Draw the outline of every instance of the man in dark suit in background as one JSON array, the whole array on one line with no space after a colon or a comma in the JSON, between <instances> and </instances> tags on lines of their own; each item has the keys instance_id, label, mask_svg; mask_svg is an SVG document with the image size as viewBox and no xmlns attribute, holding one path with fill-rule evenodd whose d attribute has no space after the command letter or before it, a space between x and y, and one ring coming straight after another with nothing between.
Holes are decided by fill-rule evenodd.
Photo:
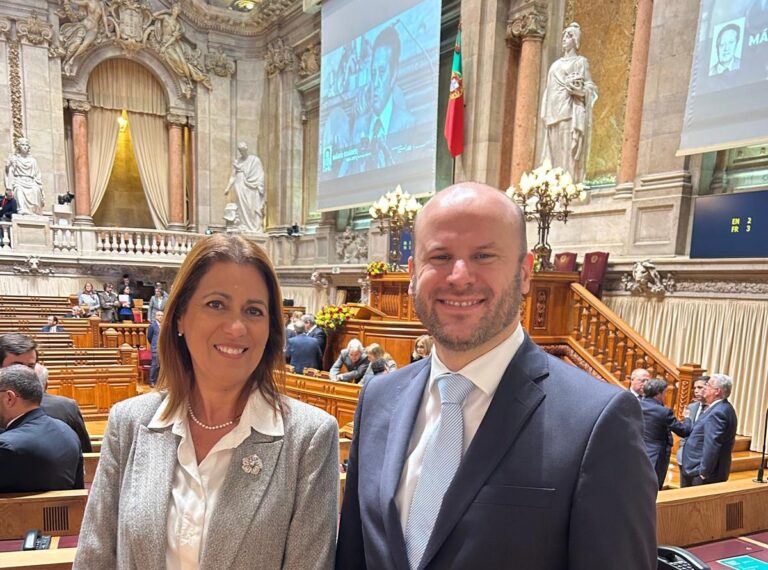
<instances>
[{"instance_id":1,"label":"man in dark suit in background","mask_svg":"<svg viewBox=\"0 0 768 570\"><path fill-rule=\"evenodd\" d=\"M47 325L41 328L41 332L52 333L57 333L64 332L64 328L59 324L59 320L57 316L49 316L47 319Z\"/></svg>"},{"instance_id":2,"label":"man in dark suit in background","mask_svg":"<svg viewBox=\"0 0 768 570\"><path fill-rule=\"evenodd\" d=\"M159 370L159 364L157 348L160 334L160 330L164 317L164 311L158 310L154 314L155 318L150 324L147 331L147 339L150 343L151 355L151 365L150 369L149 382L151 386L155 386L158 378Z\"/></svg>"},{"instance_id":3,"label":"man in dark suit in background","mask_svg":"<svg viewBox=\"0 0 768 570\"><path fill-rule=\"evenodd\" d=\"M61 420L69 426L76 434L80 442L81 448L84 453L89 453L93 452L89 434L88 434L83 417L75 400L57 395L48 394L47 391L49 373L47 369L44 365L37 363L34 370L41 384L43 390L43 394L41 402L41 407L49 417Z\"/></svg>"},{"instance_id":4,"label":"man in dark suit in background","mask_svg":"<svg viewBox=\"0 0 768 570\"><path fill-rule=\"evenodd\" d=\"M659 490L662 489L669 464L673 442L671 432L683 437L687 436L691 432L692 422L688 417L682 423L675 417L673 411L664 405L664 397L667 387L667 382L662 379L648 379L644 385L644 398L640 400L643 416L644 429L643 436L647 453L657 475Z\"/></svg>"},{"instance_id":5,"label":"man in dark suit in background","mask_svg":"<svg viewBox=\"0 0 768 570\"><path fill-rule=\"evenodd\" d=\"M683 453L683 462L681 470L681 487L693 486L727 481L730 472L732 451L734 446L737 426L736 413L728 399L732 389L732 378L723 374L712 374L704 389L704 398L709 407L695 424L686 442Z\"/></svg>"},{"instance_id":6,"label":"man in dark suit in background","mask_svg":"<svg viewBox=\"0 0 768 570\"><path fill-rule=\"evenodd\" d=\"M5 430L0 436L0 492L22 492L79 489L84 488L83 459L79 441L73 430L62 421L50 417L39 407L43 394L42 387L34 371L24 365L14 365L0 369L0 424Z\"/></svg>"},{"instance_id":7,"label":"man in dark suit in background","mask_svg":"<svg viewBox=\"0 0 768 570\"><path fill-rule=\"evenodd\" d=\"M314 315L308 314L304 314L302 317L302 321L304 325L304 329L307 336L314 338L317 340L320 346L321 354L324 354L326 343L326 334L324 330L316 325Z\"/></svg>"},{"instance_id":8,"label":"man in dark suit in background","mask_svg":"<svg viewBox=\"0 0 768 570\"><path fill-rule=\"evenodd\" d=\"M656 568L655 500L658 485L643 445L641 409L635 397L544 353L525 333L519 323L521 296L529 291L533 259L526 246L525 225L521 211L502 191L476 183L461 183L442 191L430 200L416 219L411 288L416 313L436 342L431 357L367 382L359 397L337 548L336 569L351 570L480 568L487 570L518 568L541 570L652 570Z\"/></svg>"},{"instance_id":9,"label":"man in dark suit in background","mask_svg":"<svg viewBox=\"0 0 768 570\"><path fill-rule=\"evenodd\" d=\"M293 366L297 374L302 374L305 368L310 368L321 369L322 365L322 354L319 343L316 339L305 334L302 334L288 339L285 352L288 363Z\"/></svg>"},{"instance_id":10,"label":"man in dark suit in background","mask_svg":"<svg viewBox=\"0 0 768 570\"><path fill-rule=\"evenodd\" d=\"M694 380L693 387L693 401L687 407L687 417L689 417L693 426L697 422L708 407L704 399L704 389L710 377L706 374L698 377ZM679 444L676 456L678 466L682 466L682 457L683 451L687 438L681 438Z\"/></svg>"}]
</instances>

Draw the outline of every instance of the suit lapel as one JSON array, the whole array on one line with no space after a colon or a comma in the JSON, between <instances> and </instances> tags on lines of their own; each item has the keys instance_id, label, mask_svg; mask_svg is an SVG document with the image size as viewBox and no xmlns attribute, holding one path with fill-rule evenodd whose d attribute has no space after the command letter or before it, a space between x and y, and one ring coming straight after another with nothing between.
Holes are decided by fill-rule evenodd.
<instances>
[{"instance_id":1,"label":"suit lapel","mask_svg":"<svg viewBox=\"0 0 768 570\"><path fill-rule=\"evenodd\" d=\"M404 377L400 379L398 394L393 405L395 409L390 420L381 481L381 491L380 498L385 527L393 559L400 568L408 568L407 555L403 529L400 520L400 515L395 502L395 496L400 480L413 428L421 403L422 395L430 374L431 367L429 358L426 363L414 378Z\"/></svg>"},{"instance_id":2,"label":"suit lapel","mask_svg":"<svg viewBox=\"0 0 768 570\"><path fill-rule=\"evenodd\" d=\"M167 545L167 518L175 467L177 463L177 451L180 438L171 432L171 427L155 430L142 425L139 430L135 444L135 452L131 472L131 477L128 524L130 528L131 545L137 568L164 568Z\"/></svg>"},{"instance_id":3,"label":"suit lapel","mask_svg":"<svg viewBox=\"0 0 768 570\"><path fill-rule=\"evenodd\" d=\"M234 450L224 485L215 510L212 514L209 528L203 549L200 567L206 569L231 568L246 532L251 526L251 522L257 511L273 476L283 444L283 438L277 439L254 431L239 447ZM261 470L248 472L249 467L244 467L244 459L249 466L255 461L261 463Z\"/></svg>"},{"instance_id":4,"label":"suit lapel","mask_svg":"<svg viewBox=\"0 0 768 570\"><path fill-rule=\"evenodd\" d=\"M419 567L424 568L435 555L488 478L507 453L531 415L544 399L545 395L535 381L549 374L546 355L526 335L526 339L507 368L488 409L461 463L454 479L446 492L433 532Z\"/></svg>"}]
</instances>

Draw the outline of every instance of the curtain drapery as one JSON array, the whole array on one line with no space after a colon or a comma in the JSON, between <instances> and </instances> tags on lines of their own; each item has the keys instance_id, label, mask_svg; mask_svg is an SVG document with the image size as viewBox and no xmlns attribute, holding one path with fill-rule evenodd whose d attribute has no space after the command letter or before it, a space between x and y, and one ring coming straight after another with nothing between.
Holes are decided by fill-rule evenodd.
<instances>
[{"instance_id":1,"label":"curtain drapery","mask_svg":"<svg viewBox=\"0 0 768 570\"><path fill-rule=\"evenodd\" d=\"M768 405L768 349L765 342L768 337L768 302L724 299L667 298L663 300L635 297L605 297L604 302L624 320L655 346L675 364L698 363L710 373L725 373L734 379L733 391L730 398L738 417L738 433L752 437L752 450L760 450L765 410Z\"/></svg>"},{"instance_id":2,"label":"curtain drapery","mask_svg":"<svg viewBox=\"0 0 768 570\"><path fill-rule=\"evenodd\" d=\"M158 116L129 112L128 117L132 135L134 153L136 158L143 187L156 229L166 229L168 224L169 201L168 192L168 137L164 119Z\"/></svg>"},{"instance_id":3,"label":"curtain drapery","mask_svg":"<svg viewBox=\"0 0 768 570\"><path fill-rule=\"evenodd\" d=\"M93 106L115 110L124 110L164 116L167 112L167 106L164 91L161 85L149 71L139 63L125 59L110 59L97 66L91 74L88 84L88 98Z\"/></svg>"},{"instance_id":4,"label":"curtain drapery","mask_svg":"<svg viewBox=\"0 0 768 570\"><path fill-rule=\"evenodd\" d=\"M287 286L281 288L282 295L284 299L293 299L295 305L306 307L307 312L313 314L317 312L322 306L328 303L328 296L326 291L321 289L317 289L313 287Z\"/></svg>"},{"instance_id":5,"label":"curtain drapery","mask_svg":"<svg viewBox=\"0 0 768 570\"><path fill-rule=\"evenodd\" d=\"M88 154L90 187L91 209L92 214L96 212L106 192L107 186L112 170L119 131L119 125L117 121L121 111L92 107L88 114Z\"/></svg>"}]
</instances>

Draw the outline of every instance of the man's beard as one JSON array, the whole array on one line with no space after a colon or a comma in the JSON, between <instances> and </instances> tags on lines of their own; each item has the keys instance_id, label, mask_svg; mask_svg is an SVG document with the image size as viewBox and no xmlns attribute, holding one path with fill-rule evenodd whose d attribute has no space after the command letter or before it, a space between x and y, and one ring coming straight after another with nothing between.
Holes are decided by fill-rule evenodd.
<instances>
[{"instance_id":1,"label":"man's beard","mask_svg":"<svg viewBox=\"0 0 768 570\"><path fill-rule=\"evenodd\" d=\"M480 346L492 339L512 323L519 317L521 302L521 273L518 271L509 286L503 290L495 304L486 308L485 315L476 328L467 331L466 335L460 336L449 333L442 324L435 310L430 309L429 300L420 295L416 277L414 277L414 296L413 300L415 312L428 331L439 344L450 350L461 352L468 351ZM481 293L486 299L490 298L490 291L482 290L471 290L465 294Z\"/></svg>"}]
</instances>

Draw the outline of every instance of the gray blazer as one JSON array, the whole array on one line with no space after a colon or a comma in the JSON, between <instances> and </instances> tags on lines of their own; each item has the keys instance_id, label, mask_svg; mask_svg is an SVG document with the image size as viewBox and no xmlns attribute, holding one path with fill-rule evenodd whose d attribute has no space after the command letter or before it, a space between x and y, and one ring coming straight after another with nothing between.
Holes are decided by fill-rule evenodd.
<instances>
[{"instance_id":1,"label":"gray blazer","mask_svg":"<svg viewBox=\"0 0 768 570\"><path fill-rule=\"evenodd\" d=\"M324 411L285 397L284 437L271 437L254 431L235 451L202 547L199 569L328 569L333 567L338 505L338 424ZM147 427L165 395L161 393L150 393L120 402L112 408L102 446L101 457L87 505L73 569L159 569L165 567L167 514L180 437L173 434L171 428L151 429ZM242 468L243 458L255 454L261 458L264 467L257 475L245 473Z\"/></svg>"}]
</instances>

